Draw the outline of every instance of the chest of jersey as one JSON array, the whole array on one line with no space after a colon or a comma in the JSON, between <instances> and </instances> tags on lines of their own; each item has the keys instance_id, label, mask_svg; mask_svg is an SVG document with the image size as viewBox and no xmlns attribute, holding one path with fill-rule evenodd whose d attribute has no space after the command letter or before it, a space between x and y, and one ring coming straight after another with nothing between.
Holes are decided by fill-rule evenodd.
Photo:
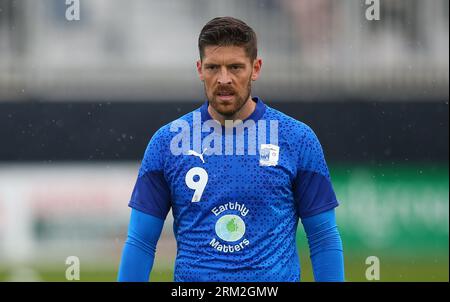
<instances>
[{"instance_id":1,"label":"chest of jersey","mask_svg":"<svg viewBox=\"0 0 450 302\"><path fill-rule=\"evenodd\" d=\"M212 219L218 219L225 215L236 215L242 218L259 220L279 216L285 216L288 211L290 216L294 211L292 182L295 175L295 163L291 155L289 146L280 141L276 149L276 154L270 154L274 149L267 145L259 145L256 154L252 155L247 154L239 155L211 154L191 152L171 158L172 162L165 170L171 193L172 210L176 221L191 222L197 226Z\"/></svg>"}]
</instances>

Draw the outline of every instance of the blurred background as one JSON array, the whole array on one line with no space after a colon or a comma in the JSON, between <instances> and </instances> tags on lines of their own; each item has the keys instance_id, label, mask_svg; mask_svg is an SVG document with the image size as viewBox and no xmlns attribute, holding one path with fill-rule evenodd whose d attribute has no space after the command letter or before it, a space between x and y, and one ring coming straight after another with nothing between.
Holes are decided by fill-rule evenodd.
<instances>
[{"instance_id":1,"label":"blurred background","mask_svg":"<svg viewBox=\"0 0 450 302\"><path fill-rule=\"evenodd\" d=\"M263 60L262 76L254 86L252 94L262 97L266 103L310 125L322 143L340 205L336 212L345 252L346 280L366 282L367 256L380 258L380 281L449 281L449 237L448 109L449 91L449 2L445 0L400 0L380 1L380 20L366 20L367 6L363 0L250 0L246 1L192 0L88 0L80 0L80 21L67 21L65 0L0 0L0 281L66 281L66 257L77 256L81 263L80 281L115 281L131 210L127 206L145 148L151 136L159 127L196 108L205 100L202 84L196 76L195 63L198 58L197 39L202 26L213 17L229 15L242 19L255 29L259 40L259 54ZM158 247L151 281L171 281L176 248L172 228L173 216L169 213ZM297 238L304 281L313 281L306 236L300 223Z\"/></svg>"}]
</instances>

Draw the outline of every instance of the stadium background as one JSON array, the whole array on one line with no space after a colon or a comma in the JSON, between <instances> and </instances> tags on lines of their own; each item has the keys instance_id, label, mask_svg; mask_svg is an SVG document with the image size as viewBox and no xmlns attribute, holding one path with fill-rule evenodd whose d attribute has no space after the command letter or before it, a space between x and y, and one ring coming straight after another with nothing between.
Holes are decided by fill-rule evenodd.
<instances>
[{"instance_id":1,"label":"stadium background","mask_svg":"<svg viewBox=\"0 0 450 302\"><path fill-rule=\"evenodd\" d=\"M204 101L202 85L197 78L194 64L198 57L196 39L203 24L215 16L229 15L245 19L258 33L260 54L264 61L262 75L252 93L262 97L266 103L308 124L314 129L322 143L340 205L336 213L345 251L346 277L348 281L366 281L366 257L377 256L380 260L380 281L448 281L449 195L448 152L449 49L448 0L410 0L380 1L380 21L368 21L365 17L366 3L361 0L251 0L247 1L187 0L148 1L144 0L80 0L80 20L68 22L65 17L67 6L64 0L0 0L0 280L36 281L40 280L65 281L66 257L77 256L81 263L81 281L115 281L130 212L127 205L145 147L152 134L162 125L195 108ZM176 250L169 213L157 250L152 280L171 280ZM300 224L298 239L304 281L313 280L304 230Z\"/></svg>"}]
</instances>

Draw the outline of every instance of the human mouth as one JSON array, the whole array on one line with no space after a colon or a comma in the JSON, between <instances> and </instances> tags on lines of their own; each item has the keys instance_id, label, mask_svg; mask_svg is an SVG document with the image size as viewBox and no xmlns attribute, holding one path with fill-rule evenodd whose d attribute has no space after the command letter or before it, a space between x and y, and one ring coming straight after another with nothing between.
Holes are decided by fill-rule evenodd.
<instances>
[{"instance_id":1,"label":"human mouth","mask_svg":"<svg viewBox=\"0 0 450 302\"><path fill-rule=\"evenodd\" d=\"M224 101L231 101L234 97L234 92L228 91L223 91L216 93L216 94L219 100Z\"/></svg>"}]
</instances>

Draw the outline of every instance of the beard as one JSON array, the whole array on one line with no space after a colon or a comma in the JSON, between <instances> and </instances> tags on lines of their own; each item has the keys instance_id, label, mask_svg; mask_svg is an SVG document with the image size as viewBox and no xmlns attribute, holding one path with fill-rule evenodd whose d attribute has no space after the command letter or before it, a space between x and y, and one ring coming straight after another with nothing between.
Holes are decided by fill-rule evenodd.
<instances>
[{"instance_id":1,"label":"beard","mask_svg":"<svg viewBox=\"0 0 450 302\"><path fill-rule=\"evenodd\" d=\"M232 85L220 85L215 88L212 93L208 93L206 86L206 84L204 84L205 93L210 104L215 111L226 118L230 119L237 114L246 103L249 99L251 92L251 75L245 89L242 93L239 93L230 86ZM224 94L232 94L233 99L225 101L219 99L218 94Z\"/></svg>"}]
</instances>

